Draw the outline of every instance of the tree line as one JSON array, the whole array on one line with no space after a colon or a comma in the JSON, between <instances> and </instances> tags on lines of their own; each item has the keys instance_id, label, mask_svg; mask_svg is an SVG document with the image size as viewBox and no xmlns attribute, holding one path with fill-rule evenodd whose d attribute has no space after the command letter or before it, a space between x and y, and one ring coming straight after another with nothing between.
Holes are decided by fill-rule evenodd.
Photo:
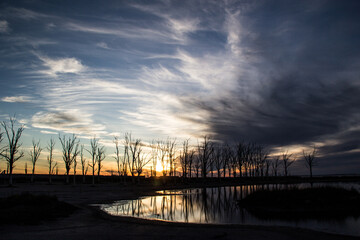
<instances>
[{"instance_id":1,"label":"tree line","mask_svg":"<svg viewBox=\"0 0 360 240\"><path fill-rule=\"evenodd\" d=\"M183 178L202 178L215 177L219 178L232 177L251 177L288 176L290 167L296 160L291 153L285 152L280 155L269 157L269 153L264 146L256 143L243 141L231 144L217 142L206 136L195 146L190 145L190 139L185 140L178 146L176 139L159 140L146 143L137 138L133 138L132 133L125 133L123 142L116 135L113 140L115 149L114 156L117 167L117 175L124 178L129 176L133 177L142 175L146 166L150 167L150 177L156 177L158 173L155 168L160 164L162 170L160 174L164 176L179 176ZM105 157L105 146L99 143L99 138L93 137L90 141L90 148L86 149L80 142L76 135L67 136L59 134L58 138L61 146L62 158L65 167L66 183L70 183L70 175L74 175L73 181L75 185L78 164L81 165L82 182L85 183L85 177L90 169L92 177L92 184L95 184L95 176L100 182L101 171ZM9 178L9 185L13 185L13 170L15 166L15 162L24 157L25 153L21 149L20 137L25 129L23 125L17 127L15 118L11 117L8 124L5 120L1 124L4 131L0 131L0 145L4 141L0 150L0 157L6 161ZM54 158L55 139L51 138L46 147L48 154L47 159L48 167L49 183L52 183L52 175L58 172L59 164ZM36 164L43 150L39 141L32 140L32 149L29 153L32 166L31 182L34 181ZM303 151L303 160L311 178L313 169L316 164L316 147L312 151L308 152ZM89 153L90 159L86 159L84 155L85 151ZM25 172L27 175L27 163L25 163ZM123 151L120 149L123 144Z\"/></svg>"}]
</instances>

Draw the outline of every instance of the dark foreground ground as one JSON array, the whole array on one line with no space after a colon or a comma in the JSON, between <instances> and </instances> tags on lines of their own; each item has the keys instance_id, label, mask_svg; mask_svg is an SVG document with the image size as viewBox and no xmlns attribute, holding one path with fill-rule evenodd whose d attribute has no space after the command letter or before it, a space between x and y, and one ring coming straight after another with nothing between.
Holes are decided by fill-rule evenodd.
<instances>
[{"instance_id":1,"label":"dark foreground ground","mask_svg":"<svg viewBox=\"0 0 360 240\"><path fill-rule=\"evenodd\" d=\"M316 231L285 227L246 226L236 225L206 225L192 224L172 223L115 217L110 216L89 205L93 203L108 202L121 199L132 199L142 195L147 195L154 194L154 187L131 185L124 186L117 184L106 184L93 186L80 184L75 186L69 185L26 184L24 183L12 188L0 186L0 197L4 197L25 192L29 192L33 194L41 194L56 195L58 199L74 205L80 208L74 213L68 217L44 222L35 226L27 225L10 225L4 224L0 225L0 239L35 239L39 240L44 239L85 239L89 240L94 239L208 239L272 239L276 240L289 239L314 239L318 240L327 239L331 240L344 239L360 239L357 237L350 237L317 232Z\"/></svg>"}]
</instances>

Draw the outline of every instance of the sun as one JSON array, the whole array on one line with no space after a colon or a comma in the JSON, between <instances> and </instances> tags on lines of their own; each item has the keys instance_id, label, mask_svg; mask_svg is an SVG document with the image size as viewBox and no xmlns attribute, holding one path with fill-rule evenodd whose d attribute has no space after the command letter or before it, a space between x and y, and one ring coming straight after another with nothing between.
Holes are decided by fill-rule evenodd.
<instances>
[{"instance_id":1,"label":"sun","mask_svg":"<svg viewBox=\"0 0 360 240\"><path fill-rule=\"evenodd\" d=\"M157 163L156 166L155 170L157 171L155 172L162 173L163 169L162 165L160 164L162 163Z\"/></svg>"}]
</instances>

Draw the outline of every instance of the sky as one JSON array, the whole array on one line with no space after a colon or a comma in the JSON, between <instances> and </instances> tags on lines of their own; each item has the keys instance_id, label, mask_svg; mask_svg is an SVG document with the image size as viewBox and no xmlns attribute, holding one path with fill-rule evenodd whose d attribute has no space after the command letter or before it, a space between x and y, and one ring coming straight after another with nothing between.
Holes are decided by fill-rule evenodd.
<instances>
[{"instance_id":1,"label":"sky","mask_svg":"<svg viewBox=\"0 0 360 240\"><path fill-rule=\"evenodd\" d=\"M24 162L29 161L29 149L32 139L39 140L44 148L51 137L58 139L58 134L65 135L76 134L87 148L90 138L96 136L107 148L106 169L115 168L113 136L123 137L125 132L131 132L134 138L140 138L145 142L159 139L176 138L180 147L182 140L190 138L193 144L206 135L219 142L252 141L264 145L272 155L288 151L301 160L302 151L316 146L318 150L318 165L313 174L360 174L360 26L360 1L295 0L291 1L202 1L198 0L178 1L10 1L2 0L0 6L0 121L15 115L18 122L26 127L22 139L25 157L16 164L15 172L24 170ZM46 153L44 149L37 169L46 171ZM299 160L293 171L294 175L308 172ZM60 142L56 153L61 164ZM5 169L5 161L0 161L0 168Z\"/></svg>"}]
</instances>

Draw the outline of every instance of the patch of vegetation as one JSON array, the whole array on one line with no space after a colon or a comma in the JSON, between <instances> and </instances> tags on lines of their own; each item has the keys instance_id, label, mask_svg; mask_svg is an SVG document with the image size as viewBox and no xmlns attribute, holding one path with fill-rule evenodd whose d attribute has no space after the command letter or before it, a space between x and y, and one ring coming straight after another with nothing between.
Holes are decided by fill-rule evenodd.
<instances>
[{"instance_id":1,"label":"patch of vegetation","mask_svg":"<svg viewBox=\"0 0 360 240\"><path fill-rule=\"evenodd\" d=\"M77 209L74 206L64 202L59 201L55 196L39 195L33 195L28 193L24 193L20 195L15 195L5 198L0 198L0 224L26 224L33 225L38 224L42 221L51 220L61 217L66 217L73 213Z\"/></svg>"},{"instance_id":2,"label":"patch of vegetation","mask_svg":"<svg viewBox=\"0 0 360 240\"><path fill-rule=\"evenodd\" d=\"M277 190L266 190L254 192L239 202L240 207L244 207L251 213L257 217L263 219L282 219L286 220L303 219L343 219L350 216L357 218L360 216L360 194L355 189L350 190L332 187L318 187L314 188L299 189L297 188Z\"/></svg>"}]
</instances>

